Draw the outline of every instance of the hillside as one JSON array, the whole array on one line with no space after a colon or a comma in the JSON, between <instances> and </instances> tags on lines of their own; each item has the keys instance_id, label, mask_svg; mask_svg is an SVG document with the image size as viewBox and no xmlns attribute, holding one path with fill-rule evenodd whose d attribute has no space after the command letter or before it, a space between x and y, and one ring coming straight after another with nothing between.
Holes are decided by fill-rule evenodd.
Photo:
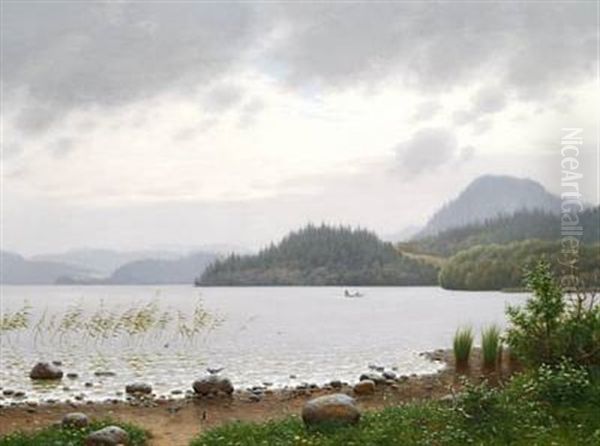
<instances>
[{"instance_id":1,"label":"hillside","mask_svg":"<svg viewBox=\"0 0 600 446\"><path fill-rule=\"evenodd\" d=\"M542 257L546 258L551 264L556 274L560 276L561 270L558 261L564 258L561 253L561 242L555 241L526 240L503 245L493 244L485 246L476 246L460 252L444 263L439 276L440 285L447 289L478 290L500 290L506 288L518 288L523 286L523 275L524 269L531 266ZM586 286L595 287L600 286L600 245L581 245L578 262L579 268L579 276L583 279Z\"/></svg>"},{"instance_id":2,"label":"hillside","mask_svg":"<svg viewBox=\"0 0 600 446\"><path fill-rule=\"evenodd\" d=\"M180 257L180 253L169 251L149 250L127 251L119 251L107 249L75 249L60 253L44 254L31 257L31 260L40 261L65 263L72 265L76 265L85 269L95 272L98 277L105 277L111 275L116 269L128 263L148 259L172 260Z\"/></svg>"},{"instance_id":3,"label":"hillside","mask_svg":"<svg viewBox=\"0 0 600 446\"><path fill-rule=\"evenodd\" d=\"M233 255L223 260L219 260L208 267L197 281L198 286L236 285L433 285L437 283L437 268L416 259L412 259L397 252L391 243L382 242L376 235L365 230L340 227L316 226L310 225L300 230L291 233L276 245L272 245L255 255Z\"/></svg>"},{"instance_id":4,"label":"hillside","mask_svg":"<svg viewBox=\"0 0 600 446\"><path fill-rule=\"evenodd\" d=\"M553 241L560 239L561 223L559 215L540 210L522 210L510 215L500 216L483 222L443 231L436 235L399 244L398 246L401 251L445 257L451 256L461 251L477 245L486 245L495 243L502 244L529 239L535 239ZM587 244L600 243L600 206L586 210L579 215L581 225L584 229L581 241Z\"/></svg>"},{"instance_id":5,"label":"hillside","mask_svg":"<svg viewBox=\"0 0 600 446\"><path fill-rule=\"evenodd\" d=\"M0 283L20 285L27 284L43 285L48 284L53 284L59 277L68 275L74 277L87 276L90 271L80 267L58 262L28 260L17 254L4 251L0 251Z\"/></svg>"},{"instance_id":6,"label":"hillside","mask_svg":"<svg viewBox=\"0 0 600 446\"><path fill-rule=\"evenodd\" d=\"M192 284L199 273L217 258L216 254L201 252L175 259L148 259L138 260L124 264L118 268L108 277L99 279L83 278L75 278L64 276L58 279L56 283L65 284L92 284L115 285L146 285L169 284Z\"/></svg>"},{"instance_id":7,"label":"hillside","mask_svg":"<svg viewBox=\"0 0 600 446\"><path fill-rule=\"evenodd\" d=\"M524 209L531 210L535 209L551 213L559 213L560 207L560 199L546 191L543 186L532 180L506 176L484 175L476 179L463 190L458 197L445 205L432 216L426 225L414 238L418 239L424 237L431 236L450 229L483 222L504 215L511 215L516 212Z\"/></svg>"}]
</instances>

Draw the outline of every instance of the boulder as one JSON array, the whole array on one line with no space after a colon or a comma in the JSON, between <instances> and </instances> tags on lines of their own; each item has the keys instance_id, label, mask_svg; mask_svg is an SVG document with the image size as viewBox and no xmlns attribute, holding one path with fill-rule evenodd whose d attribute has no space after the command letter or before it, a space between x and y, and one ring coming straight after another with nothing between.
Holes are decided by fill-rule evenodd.
<instances>
[{"instance_id":1,"label":"boulder","mask_svg":"<svg viewBox=\"0 0 600 446\"><path fill-rule=\"evenodd\" d=\"M202 396L209 395L215 395L221 393L228 395L232 395L234 388L231 382L228 378L221 377L217 375L211 374L194 381L192 386L195 393Z\"/></svg>"},{"instance_id":2,"label":"boulder","mask_svg":"<svg viewBox=\"0 0 600 446\"><path fill-rule=\"evenodd\" d=\"M363 380L356 384L353 389L355 394L358 395L370 395L374 393L375 391L375 383L371 380L366 379L368 380Z\"/></svg>"},{"instance_id":3,"label":"boulder","mask_svg":"<svg viewBox=\"0 0 600 446\"><path fill-rule=\"evenodd\" d=\"M91 433L85 438L85 446L110 446L125 445L129 444L129 436L127 432L121 428L116 426L108 426L97 431Z\"/></svg>"},{"instance_id":4,"label":"boulder","mask_svg":"<svg viewBox=\"0 0 600 446\"><path fill-rule=\"evenodd\" d=\"M125 390L127 394L138 395L147 395L152 393L152 386L146 383L138 382L140 383L134 383L126 385Z\"/></svg>"},{"instance_id":5,"label":"boulder","mask_svg":"<svg viewBox=\"0 0 600 446\"><path fill-rule=\"evenodd\" d=\"M365 373L360 376L359 381L368 380L372 380L375 384L379 385L380 384L384 384L386 380L380 375L376 373Z\"/></svg>"},{"instance_id":6,"label":"boulder","mask_svg":"<svg viewBox=\"0 0 600 446\"><path fill-rule=\"evenodd\" d=\"M304 406L301 414L303 421L307 427L317 427L321 425L351 425L359 422L361 414L355 403L355 400L346 394L337 393L329 395L322 396L309 400Z\"/></svg>"},{"instance_id":7,"label":"boulder","mask_svg":"<svg viewBox=\"0 0 600 446\"><path fill-rule=\"evenodd\" d=\"M30 379L46 379L48 380L53 379L61 379L63 376L63 372L58 367L47 362L38 362L32 369L30 372Z\"/></svg>"},{"instance_id":8,"label":"boulder","mask_svg":"<svg viewBox=\"0 0 600 446\"><path fill-rule=\"evenodd\" d=\"M397 374L391 371L384 371L382 374L383 378L384 378L387 380L396 380L397 378Z\"/></svg>"},{"instance_id":9,"label":"boulder","mask_svg":"<svg viewBox=\"0 0 600 446\"><path fill-rule=\"evenodd\" d=\"M89 426L90 421L87 415L79 412L72 412L74 413L69 413L64 416L61 423L62 427L67 428L81 428Z\"/></svg>"}]
</instances>

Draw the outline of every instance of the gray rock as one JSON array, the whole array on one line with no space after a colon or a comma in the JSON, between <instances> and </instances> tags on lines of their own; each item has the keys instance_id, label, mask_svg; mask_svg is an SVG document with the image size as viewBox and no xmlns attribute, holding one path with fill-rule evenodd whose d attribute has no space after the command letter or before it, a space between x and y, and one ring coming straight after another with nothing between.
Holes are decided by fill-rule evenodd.
<instances>
[{"instance_id":1,"label":"gray rock","mask_svg":"<svg viewBox=\"0 0 600 446\"><path fill-rule=\"evenodd\" d=\"M365 373L360 376L359 381L367 380L371 380L372 381L376 384L384 384L386 379L382 376L378 374L374 373Z\"/></svg>"},{"instance_id":2,"label":"gray rock","mask_svg":"<svg viewBox=\"0 0 600 446\"><path fill-rule=\"evenodd\" d=\"M139 395L147 395L152 393L152 386L146 383L138 382L140 383L134 383L126 385L125 390L126 394Z\"/></svg>"},{"instance_id":3,"label":"gray rock","mask_svg":"<svg viewBox=\"0 0 600 446\"><path fill-rule=\"evenodd\" d=\"M107 426L107 427L91 433L86 437L85 444L87 446L110 446L125 445L129 444L129 436L127 432L121 428L116 426Z\"/></svg>"},{"instance_id":4,"label":"gray rock","mask_svg":"<svg viewBox=\"0 0 600 446\"><path fill-rule=\"evenodd\" d=\"M221 393L228 395L232 394L235 389L228 378L221 377L217 375L211 374L194 381L192 386L195 393L202 396L211 395L215 395Z\"/></svg>"},{"instance_id":5,"label":"gray rock","mask_svg":"<svg viewBox=\"0 0 600 446\"><path fill-rule=\"evenodd\" d=\"M38 362L32 369L29 376L32 379L48 380L53 379L61 379L63 376L63 372L57 367L47 362Z\"/></svg>"},{"instance_id":6,"label":"gray rock","mask_svg":"<svg viewBox=\"0 0 600 446\"><path fill-rule=\"evenodd\" d=\"M387 380L395 380L397 377L396 373L389 371L384 371L382 374L383 378L384 378Z\"/></svg>"},{"instance_id":7,"label":"gray rock","mask_svg":"<svg viewBox=\"0 0 600 446\"><path fill-rule=\"evenodd\" d=\"M72 412L74 413L69 413L64 416L62 420L62 427L69 428L81 428L89 426L90 421L87 415L79 412Z\"/></svg>"},{"instance_id":8,"label":"gray rock","mask_svg":"<svg viewBox=\"0 0 600 446\"><path fill-rule=\"evenodd\" d=\"M356 395L370 395L374 393L375 391L375 383L371 380L362 380L354 386L353 390Z\"/></svg>"},{"instance_id":9,"label":"gray rock","mask_svg":"<svg viewBox=\"0 0 600 446\"><path fill-rule=\"evenodd\" d=\"M112 377L116 376L116 373L111 371L98 371L94 372L94 375L100 377Z\"/></svg>"},{"instance_id":10,"label":"gray rock","mask_svg":"<svg viewBox=\"0 0 600 446\"><path fill-rule=\"evenodd\" d=\"M342 387L342 382L339 380L334 380L330 382L330 386L335 389L338 389Z\"/></svg>"},{"instance_id":11,"label":"gray rock","mask_svg":"<svg viewBox=\"0 0 600 446\"><path fill-rule=\"evenodd\" d=\"M338 393L339 394L326 395L309 400L303 407L301 415L304 422L307 427L317 427L324 424L329 425L351 425L359 422L361 414L355 403L354 399L347 395Z\"/></svg>"},{"instance_id":12,"label":"gray rock","mask_svg":"<svg viewBox=\"0 0 600 446\"><path fill-rule=\"evenodd\" d=\"M66 376L70 379L77 379L79 375L78 374L73 372L68 372Z\"/></svg>"}]
</instances>

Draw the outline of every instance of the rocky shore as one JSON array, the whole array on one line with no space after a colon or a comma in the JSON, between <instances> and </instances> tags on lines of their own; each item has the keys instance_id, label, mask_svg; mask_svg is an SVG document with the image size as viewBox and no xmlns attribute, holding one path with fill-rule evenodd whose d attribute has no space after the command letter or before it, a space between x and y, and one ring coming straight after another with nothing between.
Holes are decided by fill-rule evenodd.
<instances>
[{"instance_id":1,"label":"rocky shore","mask_svg":"<svg viewBox=\"0 0 600 446\"><path fill-rule=\"evenodd\" d=\"M0 413L0 436L18 430L29 430L64 422L65 415L73 413L96 419L109 418L134 423L152 432L152 445L186 445L190 438L202 431L226 422L238 420L256 421L300 414L306 402L317 397L335 394L346 395L354 400L360 410L377 409L416 399L450 398L460 390L463 373L471 380L498 381L511 373L510 363L506 359L498 372L489 373L479 367L479 351L474 351L471 368L456 373L450 352L442 350L431 351L422 354L429 359L446 365L438 373L431 375L401 375L394 370L375 364L368 365L368 371L358 376L353 383L334 380L322 386L312 383L302 383L293 387L275 388L268 382L243 389L234 389L229 379L222 373L208 372L190 384L190 388L174 390L172 395L155 395L150 383L138 382L127 385L122 396L107 399L101 403L82 400L40 403L30 402L19 403L10 389L2 389L4 401ZM50 370L57 376L60 365L50 364ZM45 368L39 364L34 367L38 372ZM11 401L8 405L4 403L10 395ZM59 379L55 378L35 378L40 379Z\"/></svg>"}]
</instances>

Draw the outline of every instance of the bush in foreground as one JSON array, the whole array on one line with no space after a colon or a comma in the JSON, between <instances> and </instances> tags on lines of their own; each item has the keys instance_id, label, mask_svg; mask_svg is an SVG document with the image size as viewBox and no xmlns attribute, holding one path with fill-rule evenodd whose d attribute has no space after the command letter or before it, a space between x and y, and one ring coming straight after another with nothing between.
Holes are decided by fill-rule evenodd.
<instances>
[{"instance_id":1,"label":"bush in foreground","mask_svg":"<svg viewBox=\"0 0 600 446\"><path fill-rule=\"evenodd\" d=\"M16 432L0 438L0 446L80 446L85 444L85 439L88 434L107 426L116 425L122 428L128 432L130 440L129 446L143 446L147 444L148 436L147 432L136 426L124 423L118 423L107 419L105 420L92 422L88 427L82 428L77 428L49 427L39 431L29 433L21 432Z\"/></svg>"}]
</instances>

